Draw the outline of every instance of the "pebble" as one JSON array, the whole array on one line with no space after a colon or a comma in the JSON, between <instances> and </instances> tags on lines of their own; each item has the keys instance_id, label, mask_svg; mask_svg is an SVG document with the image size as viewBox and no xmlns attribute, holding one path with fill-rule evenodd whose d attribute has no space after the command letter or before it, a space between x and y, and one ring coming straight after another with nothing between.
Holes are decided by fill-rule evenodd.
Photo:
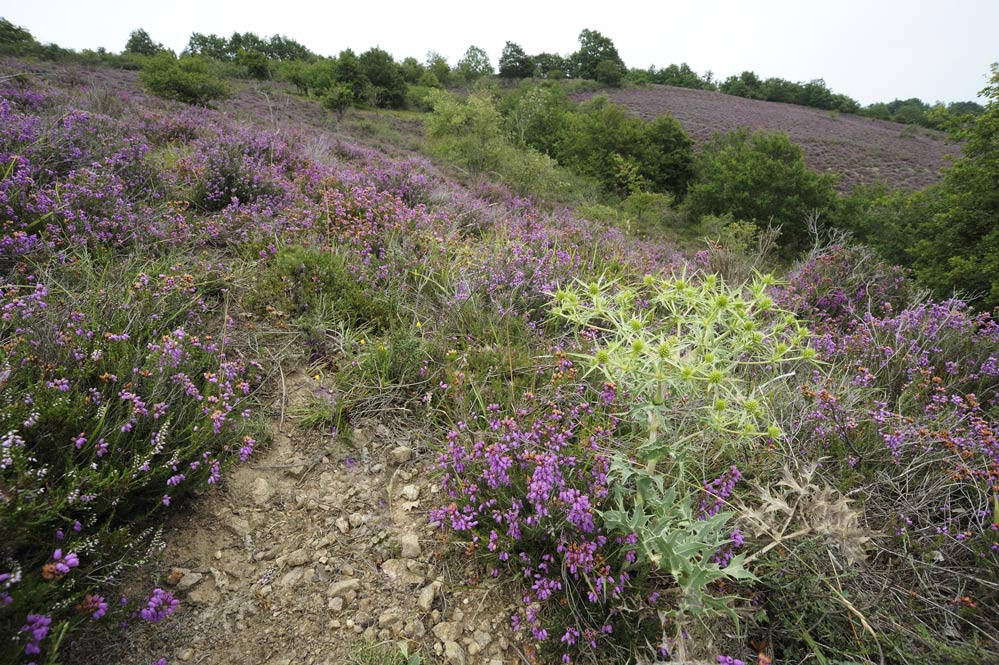
<instances>
[{"instance_id":1,"label":"pebble","mask_svg":"<svg viewBox=\"0 0 999 665\"><path fill-rule=\"evenodd\" d=\"M414 457L414 453L413 449L407 446L400 445L393 448L389 455L395 464L403 464L409 461Z\"/></svg>"},{"instance_id":2,"label":"pebble","mask_svg":"<svg viewBox=\"0 0 999 665\"><path fill-rule=\"evenodd\" d=\"M267 480L261 477L257 477L254 481L251 488L251 497L254 503L258 506L262 506L268 502L272 497L274 492Z\"/></svg>"},{"instance_id":3,"label":"pebble","mask_svg":"<svg viewBox=\"0 0 999 665\"><path fill-rule=\"evenodd\" d=\"M287 556L286 562L289 566L294 567L302 566L310 561L310 557L308 553L305 549L297 549Z\"/></svg>"},{"instance_id":4,"label":"pebble","mask_svg":"<svg viewBox=\"0 0 999 665\"><path fill-rule=\"evenodd\" d=\"M337 529L343 534L348 533L350 529L350 525L348 519L343 517L338 517L334 523Z\"/></svg>"},{"instance_id":5,"label":"pebble","mask_svg":"<svg viewBox=\"0 0 999 665\"><path fill-rule=\"evenodd\" d=\"M424 580L423 575L413 571L409 567L418 565L418 562L408 559L389 559L384 562L381 567L384 574L393 581L399 584L409 586L415 586L423 584Z\"/></svg>"},{"instance_id":6,"label":"pebble","mask_svg":"<svg viewBox=\"0 0 999 665\"><path fill-rule=\"evenodd\" d=\"M446 641L444 645L444 655L446 662L452 665L465 665L466 661L465 653L461 646L456 641Z\"/></svg>"},{"instance_id":7,"label":"pebble","mask_svg":"<svg viewBox=\"0 0 999 665\"><path fill-rule=\"evenodd\" d=\"M442 622L435 625L432 630L435 636L443 642L455 642L460 638L462 630L461 624L456 622Z\"/></svg>"},{"instance_id":8,"label":"pebble","mask_svg":"<svg viewBox=\"0 0 999 665\"><path fill-rule=\"evenodd\" d=\"M439 585L437 581L422 588L418 596L417 605L420 610L424 612L429 612L433 605Z\"/></svg>"},{"instance_id":9,"label":"pebble","mask_svg":"<svg viewBox=\"0 0 999 665\"><path fill-rule=\"evenodd\" d=\"M361 587L360 580L354 578L340 580L331 584L327 591L327 596L332 598L333 597L342 596L351 591L356 591Z\"/></svg>"},{"instance_id":10,"label":"pebble","mask_svg":"<svg viewBox=\"0 0 999 665\"><path fill-rule=\"evenodd\" d=\"M419 498L420 492L420 488L413 484L408 484L403 487L401 491L402 497L409 501L415 501Z\"/></svg>"},{"instance_id":11,"label":"pebble","mask_svg":"<svg viewBox=\"0 0 999 665\"><path fill-rule=\"evenodd\" d=\"M401 557L409 559L415 559L419 557L422 551L418 536L411 533L406 533L401 535L397 538L397 542L401 549Z\"/></svg>"}]
</instances>

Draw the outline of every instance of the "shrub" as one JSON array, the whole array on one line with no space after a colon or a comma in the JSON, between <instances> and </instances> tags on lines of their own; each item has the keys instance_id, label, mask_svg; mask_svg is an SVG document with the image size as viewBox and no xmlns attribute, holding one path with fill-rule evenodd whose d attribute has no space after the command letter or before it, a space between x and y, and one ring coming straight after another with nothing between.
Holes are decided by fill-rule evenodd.
<instances>
[{"instance_id":1,"label":"shrub","mask_svg":"<svg viewBox=\"0 0 999 665\"><path fill-rule=\"evenodd\" d=\"M140 74L140 80L147 89L157 96L203 106L208 106L210 102L228 97L230 93L228 86L213 74L207 60L197 56L183 56L179 59L168 53L161 53L146 62Z\"/></svg>"},{"instance_id":2,"label":"shrub","mask_svg":"<svg viewBox=\"0 0 999 665\"><path fill-rule=\"evenodd\" d=\"M730 214L740 220L780 225L787 250L804 249L809 241L807 219L816 213L824 215L832 213L838 208L833 176L819 174L806 168L801 150L783 133L766 134L761 132L751 134L744 128L716 138L704 147L697 160L697 179L689 186L687 203L689 214L696 219L709 214L719 216Z\"/></svg>"}]
</instances>

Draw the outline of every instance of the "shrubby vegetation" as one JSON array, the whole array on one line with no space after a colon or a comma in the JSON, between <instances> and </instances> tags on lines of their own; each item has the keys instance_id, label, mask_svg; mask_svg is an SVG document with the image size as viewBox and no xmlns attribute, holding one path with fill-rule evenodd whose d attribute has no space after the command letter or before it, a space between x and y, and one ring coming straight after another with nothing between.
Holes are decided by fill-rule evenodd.
<instances>
[{"instance_id":1,"label":"shrubby vegetation","mask_svg":"<svg viewBox=\"0 0 999 665\"><path fill-rule=\"evenodd\" d=\"M433 507L431 520L458 543L481 572L517 587L511 622L531 658L602 662L649 657L787 662L992 662L999 656L996 521L999 323L949 293L955 286L994 304L998 71L994 70L986 109L972 125L954 125L967 148L938 187L913 195L871 192L840 200L829 178L808 171L787 136L741 133L720 137L695 158L689 139L670 118L644 122L601 99L574 107L555 81L502 93L484 84L459 97L437 87L478 77L478 52L458 72L433 53L422 66L375 49L328 58L282 60L275 71L337 113L351 103L394 107L414 78L428 89L427 137L437 158L465 172L463 188L419 157L393 158L343 140L313 160L295 139L232 123L212 110L130 100L119 120L86 109L87 96L8 80L0 92L0 190L5 227L0 246L0 498L0 626L3 662L54 659L82 625L166 619L177 601L161 589L111 603L122 570L146 559L160 538L152 525L191 493L206 489L267 436L251 415L268 370L267 331L279 330L330 376L337 394L317 391L305 423L339 432L371 412L416 413L440 435L437 462L446 497ZM786 253L806 247L805 218L817 211L912 266L917 278L838 236L796 260L783 280L752 272L764 259L739 255L771 221L781 225ZM185 101L204 103L185 75L211 70L205 54L174 57L137 30L130 46L148 84ZM641 240L601 221L628 218L719 229L707 250L685 257L655 234ZM565 78L581 64L608 83L621 70L610 40L584 30L580 58L534 57L550 78ZM251 73L259 43L242 35L220 58ZM535 204L575 197L592 216ZM1 25L4 43L31 46L23 34ZM512 47L505 51L508 74L525 59ZM720 254L738 280L714 275Z\"/></svg>"},{"instance_id":2,"label":"shrubby vegetation","mask_svg":"<svg viewBox=\"0 0 999 665\"><path fill-rule=\"evenodd\" d=\"M230 94L229 86L214 72L210 62L198 56L182 56L178 58L171 53L160 52L145 62L139 78L149 91L158 96L187 103L205 106L216 100L223 99Z\"/></svg>"}]
</instances>

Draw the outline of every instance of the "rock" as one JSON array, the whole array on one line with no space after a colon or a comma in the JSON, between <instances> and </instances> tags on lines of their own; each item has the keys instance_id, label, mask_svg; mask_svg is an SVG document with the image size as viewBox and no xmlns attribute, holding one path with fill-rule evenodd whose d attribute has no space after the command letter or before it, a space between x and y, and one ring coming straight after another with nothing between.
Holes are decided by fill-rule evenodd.
<instances>
[{"instance_id":1,"label":"rock","mask_svg":"<svg viewBox=\"0 0 999 665\"><path fill-rule=\"evenodd\" d=\"M412 619L407 621L404 628L404 633L407 638L414 639L422 638L426 632L423 622L417 619Z\"/></svg>"},{"instance_id":2,"label":"rock","mask_svg":"<svg viewBox=\"0 0 999 665\"><path fill-rule=\"evenodd\" d=\"M278 585L285 588L292 588L298 585L306 576L308 571L302 568L294 568L284 575L283 575Z\"/></svg>"},{"instance_id":3,"label":"rock","mask_svg":"<svg viewBox=\"0 0 999 665\"><path fill-rule=\"evenodd\" d=\"M181 580L177 584L177 589L181 591L186 591L190 589L200 582L203 578L203 574L195 572L189 572L184 574Z\"/></svg>"},{"instance_id":4,"label":"rock","mask_svg":"<svg viewBox=\"0 0 999 665\"><path fill-rule=\"evenodd\" d=\"M348 533L350 529L350 525L348 519L344 517L338 517L334 523L337 529L343 534Z\"/></svg>"},{"instance_id":5,"label":"rock","mask_svg":"<svg viewBox=\"0 0 999 665\"><path fill-rule=\"evenodd\" d=\"M349 515L348 520L349 524L351 528L356 528L364 524L366 520L364 515L358 512L356 512Z\"/></svg>"},{"instance_id":6,"label":"rock","mask_svg":"<svg viewBox=\"0 0 999 665\"><path fill-rule=\"evenodd\" d=\"M442 622L435 625L432 630L435 636L443 642L455 642L460 638L462 630L461 624L456 622Z\"/></svg>"},{"instance_id":7,"label":"rock","mask_svg":"<svg viewBox=\"0 0 999 665\"><path fill-rule=\"evenodd\" d=\"M287 556L286 562L289 566L294 567L302 566L309 562L311 558L307 551L304 549L297 549Z\"/></svg>"},{"instance_id":8,"label":"rock","mask_svg":"<svg viewBox=\"0 0 999 665\"><path fill-rule=\"evenodd\" d=\"M410 559L389 559L384 562L381 567L384 574L391 580L399 585L410 586L416 586L424 583L424 578L422 574L411 570L411 566L416 567L418 563Z\"/></svg>"},{"instance_id":9,"label":"rock","mask_svg":"<svg viewBox=\"0 0 999 665\"><path fill-rule=\"evenodd\" d=\"M409 559L415 559L419 557L422 551L418 536L411 533L406 533L401 535L397 538L397 542L401 549L401 557Z\"/></svg>"},{"instance_id":10,"label":"rock","mask_svg":"<svg viewBox=\"0 0 999 665\"><path fill-rule=\"evenodd\" d=\"M429 612L431 609L437 593L439 583L435 582L422 588L418 596L417 605L420 610L424 612Z\"/></svg>"},{"instance_id":11,"label":"rock","mask_svg":"<svg viewBox=\"0 0 999 665\"><path fill-rule=\"evenodd\" d=\"M203 584L192 589L188 594L188 601L195 605L208 605L213 604L219 601L221 596L218 590L212 585Z\"/></svg>"},{"instance_id":12,"label":"rock","mask_svg":"<svg viewBox=\"0 0 999 665\"><path fill-rule=\"evenodd\" d=\"M467 644L467 652L469 656L475 657L480 653L481 649L478 644L473 641Z\"/></svg>"},{"instance_id":13,"label":"rock","mask_svg":"<svg viewBox=\"0 0 999 665\"><path fill-rule=\"evenodd\" d=\"M474 642L478 645L480 649L484 649L491 641L491 636L487 633L481 630L474 631L473 638Z\"/></svg>"},{"instance_id":14,"label":"rock","mask_svg":"<svg viewBox=\"0 0 999 665\"><path fill-rule=\"evenodd\" d=\"M411 447L400 445L392 449L390 453L391 460L396 464L401 465L411 460L414 456L414 452Z\"/></svg>"},{"instance_id":15,"label":"rock","mask_svg":"<svg viewBox=\"0 0 999 665\"><path fill-rule=\"evenodd\" d=\"M247 520L239 516L231 515L223 524L224 528L232 533L232 534L241 539L250 534L251 530L251 526Z\"/></svg>"},{"instance_id":16,"label":"rock","mask_svg":"<svg viewBox=\"0 0 999 665\"><path fill-rule=\"evenodd\" d=\"M365 447L373 441L373 436L371 432L362 428L355 428L351 434L351 440L353 445L358 448Z\"/></svg>"},{"instance_id":17,"label":"rock","mask_svg":"<svg viewBox=\"0 0 999 665\"><path fill-rule=\"evenodd\" d=\"M446 662L452 665L465 665L466 661L465 653L461 646L456 641L446 641L444 644L444 655Z\"/></svg>"},{"instance_id":18,"label":"rock","mask_svg":"<svg viewBox=\"0 0 999 665\"><path fill-rule=\"evenodd\" d=\"M253 481L251 489L251 497L254 503L258 506L263 506L272 498L274 491L266 479L259 477Z\"/></svg>"},{"instance_id":19,"label":"rock","mask_svg":"<svg viewBox=\"0 0 999 665\"><path fill-rule=\"evenodd\" d=\"M328 609L329 609L335 612L338 612L342 610L344 605L344 599L338 596L328 599Z\"/></svg>"},{"instance_id":20,"label":"rock","mask_svg":"<svg viewBox=\"0 0 999 665\"><path fill-rule=\"evenodd\" d=\"M389 609L378 616L378 627L389 630L394 634L398 634L402 632L403 627L405 623L405 619L401 611L394 609Z\"/></svg>"},{"instance_id":21,"label":"rock","mask_svg":"<svg viewBox=\"0 0 999 665\"><path fill-rule=\"evenodd\" d=\"M194 652L192 648L187 648L177 652L176 657L179 661L186 662L191 660L194 656Z\"/></svg>"},{"instance_id":22,"label":"rock","mask_svg":"<svg viewBox=\"0 0 999 665\"><path fill-rule=\"evenodd\" d=\"M420 492L420 488L413 484L408 484L403 487L401 491L401 496L409 501L415 501L419 498Z\"/></svg>"},{"instance_id":23,"label":"rock","mask_svg":"<svg viewBox=\"0 0 999 665\"><path fill-rule=\"evenodd\" d=\"M342 579L331 584L327 591L327 596L331 598L345 595L349 592L358 590L361 585L359 580L355 578L350 578L346 579Z\"/></svg>"},{"instance_id":24,"label":"rock","mask_svg":"<svg viewBox=\"0 0 999 665\"><path fill-rule=\"evenodd\" d=\"M390 439L392 436L391 432L386 425L382 423L378 423L375 428L376 435L384 439Z\"/></svg>"}]
</instances>

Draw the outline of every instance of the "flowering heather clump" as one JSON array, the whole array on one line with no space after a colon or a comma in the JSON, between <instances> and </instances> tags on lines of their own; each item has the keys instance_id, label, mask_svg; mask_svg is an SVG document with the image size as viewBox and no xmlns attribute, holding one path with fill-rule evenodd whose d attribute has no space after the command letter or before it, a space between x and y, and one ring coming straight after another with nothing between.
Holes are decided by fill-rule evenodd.
<instances>
[{"instance_id":1,"label":"flowering heather clump","mask_svg":"<svg viewBox=\"0 0 999 665\"><path fill-rule=\"evenodd\" d=\"M607 652L622 639L620 633L647 630L650 637L660 628L652 605L644 601L633 565L636 558L634 534L608 532L601 524L600 511L607 503L609 458L602 451L616 447L613 420L589 404L581 391L566 385L556 388L548 399L529 393L518 410L506 416L493 404L474 427L461 423L447 437L447 448L438 459L450 503L431 511L431 521L466 542L466 551L480 559L489 575L512 574L523 582L522 608L511 618L514 629L528 631L532 644L569 662L579 654Z\"/></svg>"}]
</instances>

